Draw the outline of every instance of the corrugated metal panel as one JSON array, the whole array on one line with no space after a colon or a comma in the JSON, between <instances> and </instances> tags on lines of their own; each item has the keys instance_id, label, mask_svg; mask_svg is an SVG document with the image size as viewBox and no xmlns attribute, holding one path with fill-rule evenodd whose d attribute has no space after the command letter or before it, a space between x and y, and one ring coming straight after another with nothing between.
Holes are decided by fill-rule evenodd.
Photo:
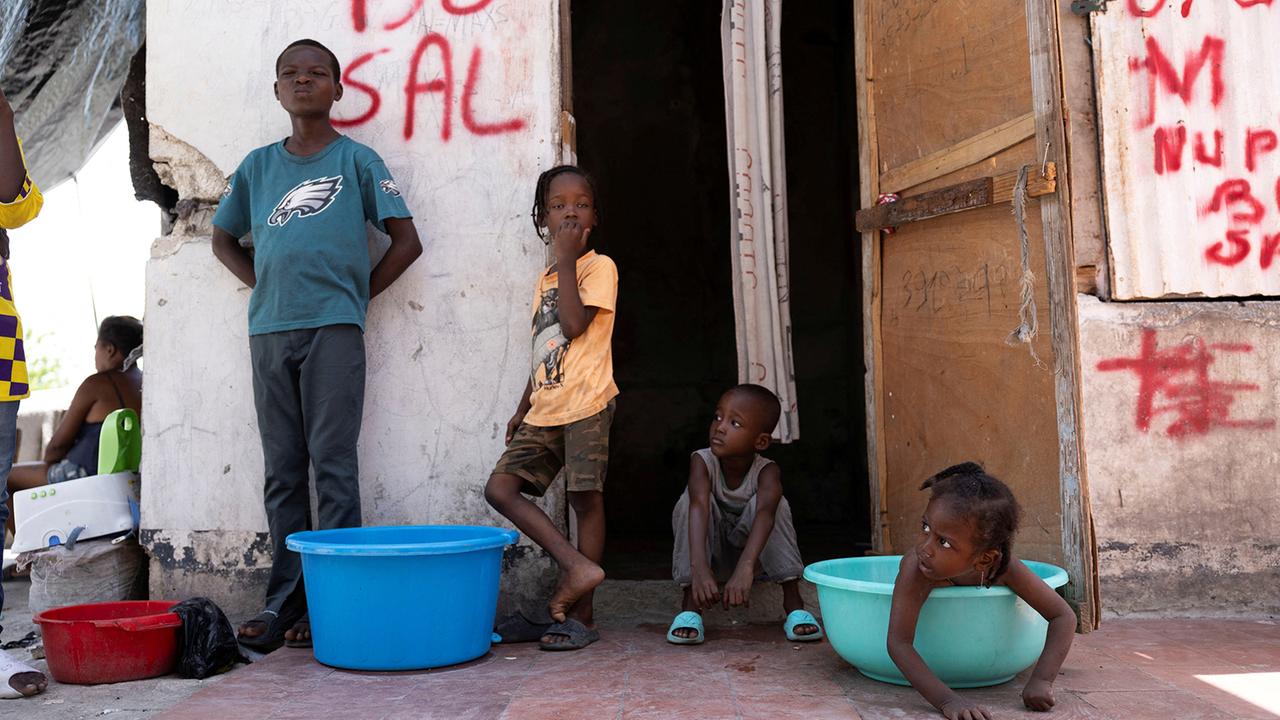
<instances>
[{"instance_id":1,"label":"corrugated metal panel","mask_svg":"<svg viewBox=\"0 0 1280 720\"><path fill-rule=\"evenodd\" d=\"M1109 12L1093 14L1095 63L1103 150L1103 174L1114 296L1123 299L1188 295L1219 296L1280 295L1280 71L1280 3L1272 0L1112 0Z\"/></svg>"}]
</instances>

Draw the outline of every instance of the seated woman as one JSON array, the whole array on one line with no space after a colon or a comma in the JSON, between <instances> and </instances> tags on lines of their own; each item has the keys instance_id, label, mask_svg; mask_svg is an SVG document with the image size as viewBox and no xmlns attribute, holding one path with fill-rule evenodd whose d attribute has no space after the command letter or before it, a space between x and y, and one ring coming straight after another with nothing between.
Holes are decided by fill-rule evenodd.
<instances>
[{"instance_id":1,"label":"seated woman","mask_svg":"<svg viewBox=\"0 0 1280 720\"><path fill-rule=\"evenodd\" d=\"M110 413L121 408L129 408L141 413L142 375L134 362L140 352L143 339L142 323L131 316L110 316L102 321L95 346L95 366L98 371L83 381L45 450L43 461L14 463L7 480L7 488L11 497L19 491L97 474L99 439L103 422ZM14 530L11 506L8 518L9 529Z\"/></svg>"}]
</instances>

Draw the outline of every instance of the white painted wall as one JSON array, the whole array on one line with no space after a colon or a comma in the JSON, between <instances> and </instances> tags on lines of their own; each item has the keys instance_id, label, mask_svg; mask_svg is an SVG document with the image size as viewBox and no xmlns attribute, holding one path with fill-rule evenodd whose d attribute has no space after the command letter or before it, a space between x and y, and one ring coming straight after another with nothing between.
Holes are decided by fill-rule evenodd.
<instances>
[{"instance_id":1,"label":"white painted wall","mask_svg":"<svg viewBox=\"0 0 1280 720\"><path fill-rule=\"evenodd\" d=\"M404 191L426 250L392 289L371 303L366 334L368 373L361 450L363 509L366 524L498 522L482 497L482 486L503 447L503 432L527 377L529 289L544 261L544 250L527 217L536 175L557 162L560 150L558 2L548 0L449 3L425 0L404 25L387 30L414 2L367 2L367 29L355 31L351 1L263 0L212 3L172 1L148 3L147 115L152 127L152 158L184 197L213 201L221 192L222 180L252 148L286 137L289 119L272 96L275 58L290 40L309 36L331 46L348 72L353 59L370 52L374 57L347 77L346 95L335 108L335 117L357 118L371 109L371 97L357 82L380 93L380 110L366 123L342 130L380 152ZM262 460L252 401L246 323L248 292L210 254L208 210L200 210L155 244L147 273L147 386L145 412L143 527L180 545L206 530L243 538L267 531L261 503ZM414 49L431 32L446 40L452 51L451 138L442 140L444 108L440 92L418 94L412 136L405 139L406 85ZM481 135L468 128L462 113L469 62L477 48L482 54L469 102L475 123L519 120L521 129ZM420 84L443 78L441 44L437 41L423 53L417 74ZM475 13L455 17L446 5L483 6ZM231 554L211 564L248 564Z\"/></svg>"}]
</instances>

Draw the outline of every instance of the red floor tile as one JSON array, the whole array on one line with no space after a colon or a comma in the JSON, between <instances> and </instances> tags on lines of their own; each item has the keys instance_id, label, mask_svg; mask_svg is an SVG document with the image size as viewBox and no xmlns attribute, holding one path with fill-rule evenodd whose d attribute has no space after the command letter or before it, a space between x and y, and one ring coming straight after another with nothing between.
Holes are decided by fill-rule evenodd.
<instances>
[{"instance_id":1,"label":"red floor tile","mask_svg":"<svg viewBox=\"0 0 1280 720\"><path fill-rule=\"evenodd\" d=\"M501 720L550 720L599 719L604 720L620 717L623 710L623 702L621 696L611 697L576 697L568 698L557 695L535 697L529 696L513 700L501 716Z\"/></svg>"},{"instance_id":2,"label":"red floor tile","mask_svg":"<svg viewBox=\"0 0 1280 720\"><path fill-rule=\"evenodd\" d=\"M1206 649L1206 653L1229 663L1253 670L1270 669L1280 669L1280 640L1271 641L1265 640L1221 643Z\"/></svg>"},{"instance_id":3,"label":"red floor tile","mask_svg":"<svg viewBox=\"0 0 1280 720\"><path fill-rule=\"evenodd\" d=\"M1203 647L1193 647L1167 640L1147 644L1137 643L1130 643L1123 646L1106 648L1103 652L1115 659L1141 668L1153 666L1178 667L1216 666L1229 662L1212 651Z\"/></svg>"},{"instance_id":4,"label":"red floor tile","mask_svg":"<svg viewBox=\"0 0 1280 720\"><path fill-rule=\"evenodd\" d=\"M1224 720L1223 710L1202 700L1187 692L1173 690L1164 692L1129 691L1121 692L1093 692L1080 694L1084 701L1102 713L1101 717L1123 720Z\"/></svg>"},{"instance_id":5,"label":"red floor tile","mask_svg":"<svg viewBox=\"0 0 1280 720\"><path fill-rule=\"evenodd\" d=\"M1209 677L1223 675L1250 675L1250 671L1234 666L1224 666L1219 668L1197 668L1193 670L1174 667L1149 667L1145 672L1220 709L1225 714L1235 718L1246 718L1250 720L1275 720L1280 716L1196 676ZM1273 707L1280 706L1280 678L1267 677L1258 681L1268 688L1275 701ZM1252 673L1260 676L1264 673Z\"/></svg>"},{"instance_id":6,"label":"red floor tile","mask_svg":"<svg viewBox=\"0 0 1280 720\"><path fill-rule=\"evenodd\" d=\"M832 719L861 720L862 716L848 699L842 696L803 696L790 694L780 688L772 697L746 698L739 701L740 716L741 720L822 720Z\"/></svg>"},{"instance_id":7,"label":"red floor tile","mask_svg":"<svg viewBox=\"0 0 1280 720\"><path fill-rule=\"evenodd\" d=\"M1166 684L1146 673L1134 664L1120 660L1091 648L1073 648L1066 660L1055 683L1055 688L1064 688L1077 691L1159 691L1167 688ZM1026 678L1019 678L1024 684Z\"/></svg>"},{"instance_id":8,"label":"red floor tile","mask_svg":"<svg viewBox=\"0 0 1280 720\"><path fill-rule=\"evenodd\" d=\"M256 665L239 669L159 717L169 720L216 718L392 720L415 718L458 720L560 720L636 718L732 718L881 718L933 720L940 716L913 689L868 680L838 657L828 644L797 645L779 640L774 626L736 625L717 629L717 636L700 647L676 647L663 641L665 627L609 627L604 640L580 652L546 653L532 645L502 646L479 660L456 667L415 673L353 673L320 666L304 651L279 651ZM1051 715L1031 713L1021 707L1020 691L1026 675L1000 686L965 692L1002 718L1038 718L1042 720L1181 718L1280 718L1262 713L1239 698L1194 679L1196 673L1280 671L1280 634L1273 625L1234 621L1124 621L1109 623L1101 632L1078 637L1055 685L1059 704Z\"/></svg>"},{"instance_id":9,"label":"red floor tile","mask_svg":"<svg viewBox=\"0 0 1280 720\"><path fill-rule=\"evenodd\" d=\"M693 717L709 720L736 720L739 716L735 703L723 695L706 694L664 695L652 695L641 698L629 696L625 700L621 717L627 720L668 720L672 718Z\"/></svg>"}]
</instances>

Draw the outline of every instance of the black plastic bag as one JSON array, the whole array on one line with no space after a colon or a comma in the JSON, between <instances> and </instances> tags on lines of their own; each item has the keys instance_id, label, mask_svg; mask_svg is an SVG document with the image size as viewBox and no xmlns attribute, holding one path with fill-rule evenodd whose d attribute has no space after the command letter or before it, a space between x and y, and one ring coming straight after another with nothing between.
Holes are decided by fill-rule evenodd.
<instances>
[{"instance_id":1,"label":"black plastic bag","mask_svg":"<svg viewBox=\"0 0 1280 720\"><path fill-rule=\"evenodd\" d=\"M208 598L196 597L184 601L172 607L169 611L178 615L183 623L180 657L177 672L183 677L201 679L230 670L236 663L249 661L241 654L232 625L219 607Z\"/></svg>"}]
</instances>

